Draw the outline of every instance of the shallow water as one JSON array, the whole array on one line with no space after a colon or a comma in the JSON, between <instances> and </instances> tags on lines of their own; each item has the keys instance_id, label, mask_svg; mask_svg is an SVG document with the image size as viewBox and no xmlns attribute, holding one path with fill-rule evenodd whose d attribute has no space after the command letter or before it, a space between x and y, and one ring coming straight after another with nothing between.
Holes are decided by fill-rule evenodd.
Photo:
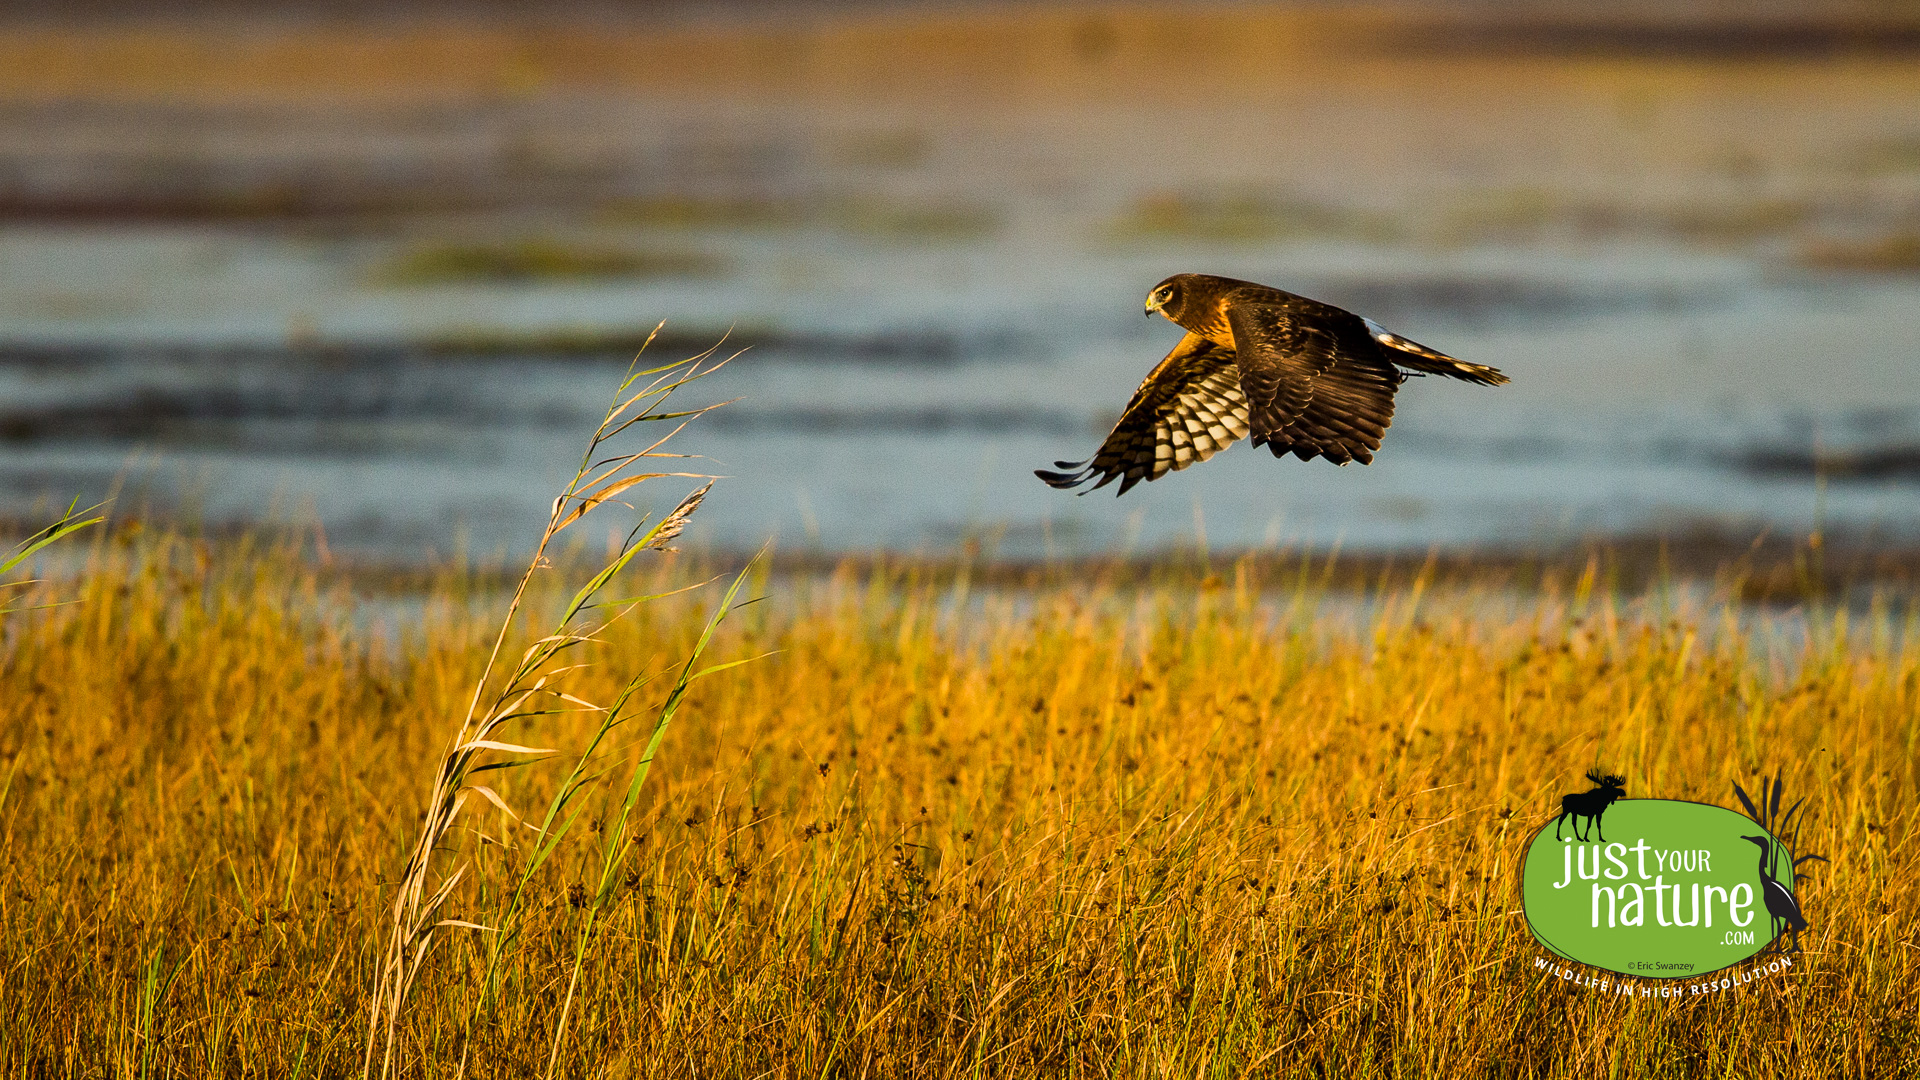
<instances>
[{"instance_id":1,"label":"shallow water","mask_svg":"<svg viewBox=\"0 0 1920 1080\"><path fill-rule=\"evenodd\" d=\"M1433 105L1403 94L1348 100L1308 94L1317 143L1257 142L1194 158L1217 114L1149 105L1014 109L991 117L946 107L565 101L414 112L191 111L188 136L140 151L141 109L7 112L5 144L19 174L81 160L136 194L153 163L249 189L328 157L337 175L314 182L349 202L445 185L446 204L237 221L203 213L17 214L0 226L0 511L16 516L81 494L228 522L318 515L333 543L404 553L526 546L626 364L624 352L577 349L580 336L636 337L661 318L678 337L661 360L726 331L748 352L688 395L735 401L675 443L723 476L689 537L713 545L948 551L971 539L1008 555L1143 550L1166 546L1550 544L1605 534L1837 530L1892 539L1920 534L1920 277L1818 270L1801 256L1813 238L1920 222L1920 163L1840 168L1844 150L1916 139L1905 82L1888 91L1829 74L1817 93L1709 85L1660 99L1656 122L1560 91L1529 108L1523 88L1477 84ZM1410 381L1383 450L1371 467L1277 461L1244 446L1114 500L1111 489L1079 498L1045 488L1031 470L1087 456L1178 329L1137 312L1153 282L1182 269L1249 277L1353 308L1414 339L1509 372L1511 387ZM562 252L619 253L625 268L472 276L459 251L529 239ZM1453 139L1478 120L1511 123L1507 144ZM1255 128L1288 124L1299 96L1254 109ZM1375 145L1390 136L1434 164L1418 168ZM1746 217L1701 234L1706 210Z\"/></svg>"}]
</instances>

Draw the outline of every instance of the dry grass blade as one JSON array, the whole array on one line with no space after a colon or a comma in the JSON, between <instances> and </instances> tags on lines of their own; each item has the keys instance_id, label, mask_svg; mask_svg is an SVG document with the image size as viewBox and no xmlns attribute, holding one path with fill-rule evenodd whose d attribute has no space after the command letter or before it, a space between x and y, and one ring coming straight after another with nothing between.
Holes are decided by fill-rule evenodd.
<instances>
[{"instance_id":1,"label":"dry grass blade","mask_svg":"<svg viewBox=\"0 0 1920 1080\"><path fill-rule=\"evenodd\" d=\"M555 748L537 748L495 740L481 739L470 741L457 748L457 751L488 750L495 750L508 753L531 754L549 754L557 752Z\"/></svg>"},{"instance_id":2,"label":"dry grass blade","mask_svg":"<svg viewBox=\"0 0 1920 1080\"><path fill-rule=\"evenodd\" d=\"M702 474L655 472L630 475L608 480L580 495L573 497L578 504L554 527L556 532L564 529L607 500L647 480L671 476L706 479Z\"/></svg>"},{"instance_id":3,"label":"dry grass blade","mask_svg":"<svg viewBox=\"0 0 1920 1080\"><path fill-rule=\"evenodd\" d=\"M519 814L515 812L499 794L489 787L482 785L470 785L466 790L471 791L480 795L497 808L517 822L522 820Z\"/></svg>"},{"instance_id":4,"label":"dry grass blade","mask_svg":"<svg viewBox=\"0 0 1920 1080\"><path fill-rule=\"evenodd\" d=\"M492 933L498 933L496 928L459 919L449 918L440 920L434 925L438 927L449 927L469 929Z\"/></svg>"}]
</instances>

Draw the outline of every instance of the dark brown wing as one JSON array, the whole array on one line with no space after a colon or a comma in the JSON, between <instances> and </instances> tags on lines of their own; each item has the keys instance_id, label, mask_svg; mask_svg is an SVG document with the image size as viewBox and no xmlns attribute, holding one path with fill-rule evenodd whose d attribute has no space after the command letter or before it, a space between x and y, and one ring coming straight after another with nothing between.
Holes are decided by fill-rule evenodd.
<instances>
[{"instance_id":1,"label":"dark brown wing","mask_svg":"<svg viewBox=\"0 0 1920 1080\"><path fill-rule=\"evenodd\" d=\"M1055 462L1064 472L1037 470L1036 475L1055 488L1070 489L1097 479L1090 491L1121 478L1120 495L1142 480L1149 481L1207 459L1248 432L1248 410L1234 353L1190 332L1138 387L1122 415L1093 458L1085 462Z\"/></svg>"},{"instance_id":2,"label":"dark brown wing","mask_svg":"<svg viewBox=\"0 0 1920 1080\"><path fill-rule=\"evenodd\" d=\"M1339 350L1335 334L1321 322L1280 303L1235 302L1231 297L1226 308L1226 321L1232 330L1243 392L1249 401L1251 434L1256 447L1271 439L1301 417L1312 399L1314 381L1337 362Z\"/></svg>"},{"instance_id":3,"label":"dark brown wing","mask_svg":"<svg viewBox=\"0 0 1920 1080\"><path fill-rule=\"evenodd\" d=\"M1277 458L1291 452L1303 460L1310 460L1317 454L1341 465L1355 460L1369 465L1393 417L1395 389L1404 377L1392 364L1376 359L1344 356L1314 380L1312 398L1302 415L1279 434L1269 437L1266 445Z\"/></svg>"},{"instance_id":4,"label":"dark brown wing","mask_svg":"<svg viewBox=\"0 0 1920 1080\"><path fill-rule=\"evenodd\" d=\"M1234 334L1243 390L1249 402L1253 443L1267 446L1276 457L1292 452L1305 461L1319 455L1341 464L1356 460L1369 464L1393 416L1393 393L1403 379L1359 318L1341 310L1269 289L1262 292L1278 294L1275 300L1230 297L1225 314Z\"/></svg>"}]
</instances>

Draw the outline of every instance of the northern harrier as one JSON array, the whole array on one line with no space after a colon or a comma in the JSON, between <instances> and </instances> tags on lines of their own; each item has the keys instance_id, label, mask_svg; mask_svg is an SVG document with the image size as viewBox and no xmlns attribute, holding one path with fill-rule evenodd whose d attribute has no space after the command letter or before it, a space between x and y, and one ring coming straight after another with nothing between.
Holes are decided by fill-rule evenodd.
<instances>
[{"instance_id":1,"label":"northern harrier","mask_svg":"<svg viewBox=\"0 0 1920 1080\"><path fill-rule=\"evenodd\" d=\"M1484 385L1502 385L1510 380L1495 368L1464 362L1394 334L1373 322L1334 306L1252 282L1199 274L1178 274L1163 281L1146 298L1146 315L1158 312L1188 332L1144 380L1094 457L1084 462L1055 462L1065 472L1035 471L1051 487L1070 489L1097 479L1090 491L1121 478L1120 492L1205 460L1246 434L1280 458L1291 452L1304 461L1319 455L1338 464L1370 463L1393 416L1395 390L1409 375L1438 374Z\"/></svg>"}]
</instances>

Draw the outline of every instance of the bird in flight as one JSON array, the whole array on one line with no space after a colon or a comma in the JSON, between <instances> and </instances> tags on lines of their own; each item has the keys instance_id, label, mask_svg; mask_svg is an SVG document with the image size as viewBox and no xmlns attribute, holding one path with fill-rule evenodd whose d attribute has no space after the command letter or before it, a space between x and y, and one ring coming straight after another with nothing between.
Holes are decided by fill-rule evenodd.
<instances>
[{"instance_id":1,"label":"bird in flight","mask_svg":"<svg viewBox=\"0 0 1920 1080\"><path fill-rule=\"evenodd\" d=\"M1373 322L1337 307L1253 282L1200 274L1178 274L1163 281L1146 297L1146 315L1159 313L1188 332L1144 380L1096 454L1088 461L1055 463L1061 471L1035 470L1052 487L1070 489L1092 482L1092 491L1120 479L1119 493L1204 460L1246 435L1279 458L1290 452L1305 461L1320 456L1339 464L1370 463L1393 416L1395 390L1410 375L1438 374L1483 385L1503 385L1510 380L1496 368L1461 361L1390 332Z\"/></svg>"}]
</instances>

